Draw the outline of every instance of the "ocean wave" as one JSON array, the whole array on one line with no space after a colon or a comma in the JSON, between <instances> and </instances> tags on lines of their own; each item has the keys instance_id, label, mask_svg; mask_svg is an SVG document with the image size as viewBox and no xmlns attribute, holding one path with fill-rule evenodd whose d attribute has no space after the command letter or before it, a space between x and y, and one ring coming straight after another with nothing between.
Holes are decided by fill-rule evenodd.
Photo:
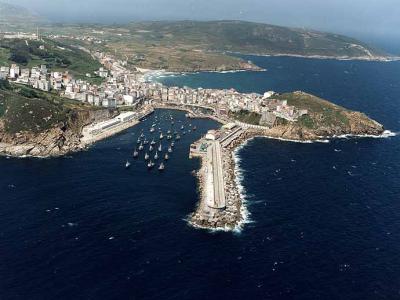
<instances>
[{"instance_id":1,"label":"ocean wave","mask_svg":"<svg viewBox=\"0 0 400 300\"><path fill-rule=\"evenodd\" d=\"M233 153L233 157L235 164L234 175L235 173L235 180L242 203L241 208L241 215L242 219L237 225L234 230L235 233L241 233L243 229L246 224L254 223L255 222L251 219L251 215L248 209L248 200L250 196L247 191L243 184L244 180L244 171L241 166L240 151L248 144L249 140L247 141L235 149Z\"/></svg>"},{"instance_id":2,"label":"ocean wave","mask_svg":"<svg viewBox=\"0 0 400 300\"><path fill-rule=\"evenodd\" d=\"M363 135L345 134L346 135L333 136L333 138L339 139L358 138L376 138L378 139L383 138L387 138L394 137L399 135L399 132L393 132L389 130L385 130L381 135L369 135L367 134Z\"/></svg>"}]
</instances>

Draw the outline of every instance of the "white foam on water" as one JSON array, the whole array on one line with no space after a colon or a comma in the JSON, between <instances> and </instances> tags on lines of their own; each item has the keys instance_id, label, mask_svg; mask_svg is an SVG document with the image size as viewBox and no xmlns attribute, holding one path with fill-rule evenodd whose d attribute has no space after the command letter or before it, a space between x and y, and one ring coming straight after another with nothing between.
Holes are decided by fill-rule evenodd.
<instances>
[{"instance_id":1,"label":"white foam on water","mask_svg":"<svg viewBox=\"0 0 400 300\"><path fill-rule=\"evenodd\" d=\"M367 134L363 135L345 134L346 135L333 136L333 138L339 139L358 138L379 138L377 139L383 138L387 138L394 137L399 135L399 132L393 132L389 130L385 130L381 135L369 135Z\"/></svg>"},{"instance_id":2,"label":"white foam on water","mask_svg":"<svg viewBox=\"0 0 400 300\"><path fill-rule=\"evenodd\" d=\"M235 149L232 155L234 160L235 166L234 172L235 176L235 182L238 188L240 198L242 203L241 208L241 220L235 228L234 231L236 233L241 233L243 229L246 224L255 223L251 219L251 215L247 207L248 205L248 200L250 196L245 188L243 184L244 178L244 172L240 164L241 163L240 152L249 142L249 139L247 141Z\"/></svg>"}]
</instances>

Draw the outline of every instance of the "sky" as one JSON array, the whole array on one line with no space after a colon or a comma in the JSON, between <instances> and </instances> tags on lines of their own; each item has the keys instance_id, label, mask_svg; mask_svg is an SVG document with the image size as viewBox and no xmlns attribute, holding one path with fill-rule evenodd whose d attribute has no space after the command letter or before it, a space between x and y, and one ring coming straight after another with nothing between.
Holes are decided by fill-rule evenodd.
<instances>
[{"instance_id":1,"label":"sky","mask_svg":"<svg viewBox=\"0 0 400 300\"><path fill-rule=\"evenodd\" d=\"M79 22L120 23L143 20L175 20L190 19L199 20L236 19L261 22L286 26L301 27L373 38L384 38L389 37L400 40L400 0L4 0L2 1L21 5L31 9L53 21L68 22Z\"/></svg>"}]
</instances>

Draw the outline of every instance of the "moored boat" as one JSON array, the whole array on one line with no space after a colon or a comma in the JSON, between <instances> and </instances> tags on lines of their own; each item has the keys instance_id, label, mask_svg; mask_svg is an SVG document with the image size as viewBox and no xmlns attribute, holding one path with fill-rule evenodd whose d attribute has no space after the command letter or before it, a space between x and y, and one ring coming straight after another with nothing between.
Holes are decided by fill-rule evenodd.
<instances>
[{"instance_id":1,"label":"moored boat","mask_svg":"<svg viewBox=\"0 0 400 300\"><path fill-rule=\"evenodd\" d=\"M131 164L128 160L125 165L125 168L128 169L131 165Z\"/></svg>"},{"instance_id":2,"label":"moored boat","mask_svg":"<svg viewBox=\"0 0 400 300\"><path fill-rule=\"evenodd\" d=\"M147 165L148 169L152 169L155 165L152 161L149 161Z\"/></svg>"},{"instance_id":3,"label":"moored boat","mask_svg":"<svg viewBox=\"0 0 400 300\"><path fill-rule=\"evenodd\" d=\"M165 170L165 166L164 163L161 163L158 169L160 171L161 171Z\"/></svg>"}]
</instances>

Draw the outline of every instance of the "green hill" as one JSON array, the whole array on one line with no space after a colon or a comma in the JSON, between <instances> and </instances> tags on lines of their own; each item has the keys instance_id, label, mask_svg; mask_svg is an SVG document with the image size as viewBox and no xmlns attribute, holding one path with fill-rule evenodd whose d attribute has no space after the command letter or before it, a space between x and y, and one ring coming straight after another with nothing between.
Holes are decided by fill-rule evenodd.
<instances>
[{"instance_id":1,"label":"green hill","mask_svg":"<svg viewBox=\"0 0 400 300\"><path fill-rule=\"evenodd\" d=\"M214 51L228 51L252 54L284 54L314 56L369 58L385 55L383 51L375 49L355 39L340 35L310 30L284 27L258 23L239 21L213 21L207 22L182 21L178 22L153 22L133 23L129 25L132 34L139 39L161 45L192 45L202 49Z\"/></svg>"},{"instance_id":2,"label":"green hill","mask_svg":"<svg viewBox=\"0 0 400 300\"><path fill-rule=\"evenodd\" d=\"M0 65L9 65L12 63L16 63L21 66L30 67L42 64L44 64L53 71L69 71L75 78L85 78L85 80L98 82L99 78L93 78L89 80L85 76L87 72L93 75L94 71L98 70L101 65L98 61L92 58L91 55L79 49L53 40L46 39L42 41L28 41L21 39L4 39L0 41Z\"/></svg>"}]
</instances>

